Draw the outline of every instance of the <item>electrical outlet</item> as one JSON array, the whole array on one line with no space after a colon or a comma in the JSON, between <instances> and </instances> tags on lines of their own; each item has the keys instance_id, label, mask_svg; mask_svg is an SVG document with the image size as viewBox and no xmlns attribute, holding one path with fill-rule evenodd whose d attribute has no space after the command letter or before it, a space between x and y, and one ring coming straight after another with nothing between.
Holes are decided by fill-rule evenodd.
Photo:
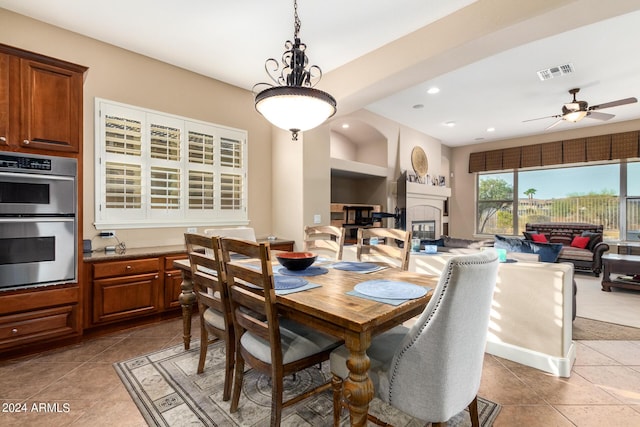
<instances>
[{"instance_id":1,"label":"electrical outlet","mask_svg":"<svg viewBox=\"0 0 640 427\"><path fill-rule=\"evenodd\" d=\"M187 229L187 233L197 233L197 228L195 227L188 227Z\"/></svg>"},{"instance_id":2,"label":"electrical outlet","mask_svg":"<svg viewBox=\"0 0 640 427\"><path fill-rule=\"evenodd\" d=\"M109 231L101 231L99 234L100 237L105 238L111 238L115 237L115 231L111 230Z\"/></svg>"}]
</instances>

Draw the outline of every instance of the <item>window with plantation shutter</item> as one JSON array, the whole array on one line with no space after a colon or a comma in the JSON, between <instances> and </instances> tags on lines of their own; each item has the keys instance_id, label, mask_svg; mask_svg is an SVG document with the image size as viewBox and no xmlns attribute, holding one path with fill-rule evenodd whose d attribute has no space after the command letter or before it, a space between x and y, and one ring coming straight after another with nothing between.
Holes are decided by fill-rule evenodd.
<instances>
[{"instance_id":1,"label":"window with plantation shutter","mask_svg":"<svg viewBox=\"0 0 640 427\"><path fill-rule=\"evenodd\" d=\"M95 224L97 229L217 225L244 225L248 224L247 209L247 132L240 130L96 98L96 177L95 181L96 213Z\"/></svg>"}]
</instances>

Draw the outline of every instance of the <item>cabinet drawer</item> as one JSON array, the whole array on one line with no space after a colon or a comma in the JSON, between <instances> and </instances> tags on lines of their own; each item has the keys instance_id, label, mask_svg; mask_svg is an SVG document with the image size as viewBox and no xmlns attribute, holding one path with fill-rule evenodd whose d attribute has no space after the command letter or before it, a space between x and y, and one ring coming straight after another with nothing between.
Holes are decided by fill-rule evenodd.
<instances>
[{"instance_id":1,"label":"cabinet drawer","mask_svg":"<svg viewBox=\"0 0 640 427\"><path fill-rule=\"evenodd\" d=\"M142 259L123 261L108 262L95 264L93 268L93 278L96 279L110 277L157 272L159 271L159 258L153 258L151 259Z\"/></svg>"},{"instance_id":2,"label":"cabinet drawer","mask_svg":"<svg viewBox=\"0 0 640 427\"><path fill-rule=\"evenodd\" d=\"M174 270L175 268L172 263L176 260L181 260L186 259L188 258L187 254L180 254L182 255L166 256L165 258L164 269L167 270Z\"/></svg>"},{"instance_id":3,"label":"cabinet drawer","mask_svg":"<svg viewBox=\"0 0 640 427\"><path fill-rule=\"evenodd\" d=\"M37 310L26 313L13 314L0 317L0 348L5 348L35 341L39 341L64 335L76 333L75 321L77 305L66 306Z\"/></svg>"}]
</instances>

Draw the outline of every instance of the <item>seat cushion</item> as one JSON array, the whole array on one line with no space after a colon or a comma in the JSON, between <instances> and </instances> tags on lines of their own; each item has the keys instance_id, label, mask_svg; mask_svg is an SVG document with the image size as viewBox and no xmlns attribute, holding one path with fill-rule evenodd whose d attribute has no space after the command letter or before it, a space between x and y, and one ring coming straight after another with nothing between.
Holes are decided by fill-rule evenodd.
<instances>
[{"instance_id":1,"label":"seat cushion","mask_svg":"<svg viewBox=\"0 0 640 427\"><path fill-rule=\"evenodd\" d=\"M343 342L336 338L287 319L280 319L280 326L281 342L283 363L287 364L304 358L323 351L338 347ZM269 341L248 332L242 335L241 340L241 345L255 357L267 363L271 363L271 347Z\"/></svg>"},{"instance_id":2,"label":"seat cushion","mask_svg":"<svg viewBox=\"0 0 640 427\"><path fill-rule=\"evenodd\" d=\"M207 308L203 314L204 321L208 324L220 330L225 330L225 326L224 319L220 312L210 308Z\"/></svg>"}]
</instances>

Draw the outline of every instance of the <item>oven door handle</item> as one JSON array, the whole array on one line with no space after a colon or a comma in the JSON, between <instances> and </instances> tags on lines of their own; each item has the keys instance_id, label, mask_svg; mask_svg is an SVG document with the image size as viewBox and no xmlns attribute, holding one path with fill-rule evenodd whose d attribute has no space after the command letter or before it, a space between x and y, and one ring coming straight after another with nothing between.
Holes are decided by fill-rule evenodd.
<instances>
[{"instance_id":1,"label":"oven door handle","mask_svg":"<svg viewBox=\"0 0 640 427\"><path fill-rule=\"evenodd\" d=\"M26 223L49 222L74 222L76 218L72 216L44 217L29 217L23 216L21 217L0 217L0 223Z\"/></svg>"}]
</instances>

